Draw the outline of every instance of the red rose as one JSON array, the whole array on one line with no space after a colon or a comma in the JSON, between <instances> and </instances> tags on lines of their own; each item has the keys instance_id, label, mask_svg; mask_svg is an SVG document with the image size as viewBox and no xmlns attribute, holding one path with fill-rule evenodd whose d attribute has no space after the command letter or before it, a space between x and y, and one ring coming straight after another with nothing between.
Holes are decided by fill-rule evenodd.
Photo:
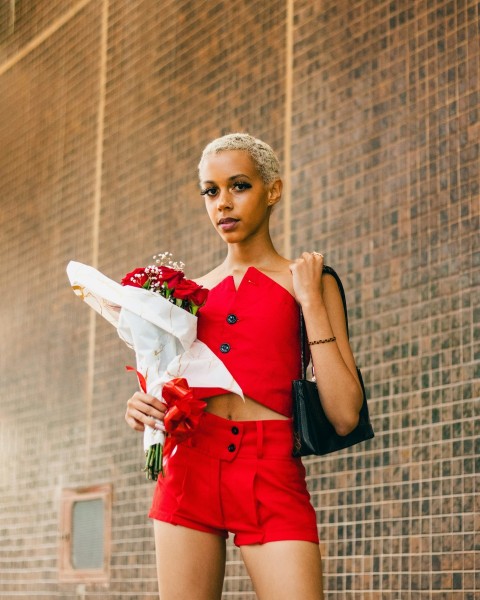
<instances>
[{"instance_id":1,"label":"red rose","mask_svg":"<svg viewBox=\"0 0 480 600\"><path fill-rule=\"evenodd\" d=\"M136 287L143 288L145 284L149 281L149 276L145 273L145 269L143 268L137 268L133 271L129 273L120 281L123 286L131 286Z\"/></svg>"},{"instance_id":2,"label":"red rose","mask_svg":"<svg viewBox=\"0 0 480 600\"><path fill-rule=\"evenodd\" d=\"M172 289L174 288L176 289L178 285L184 278L184 272L165 266L161 266L159 269L160 273L158 278L160 283L167 283L168 288Z\"/></svg>"},{"instance_id":3,"label":"red rose","mask_svg":"<svg viewBox=\"0 0 480 600\"><path fill-rule=\"evenodd\" d=\"M200 286L191 280L183 279L175 288L174 297L179 299L186 300L190 300L192 295Z\"/></svg>"},{"instance_id":4,"label":"red rose","mask_svg":"<svg viewBox=\"0 0 480 600\"><path fill-rule=\"evenodd\" d=\"M199 307L203 306L208 296L209 290L200 286L192 293L190 297L190 301L195 305Z\"/></svg>"},{"instance_id":5,"label":"red rose","mask_svg":"<svg viewBox=\"0 0 480 600\"><path fill-rule=\"evenodd\" d=\"M176 298L189 301L196 306L200 306L204 304L208 295L208 289L204 288L191 280L185 279L179 283L175 289L174 296Z\"/></svg>"}]
</instances>

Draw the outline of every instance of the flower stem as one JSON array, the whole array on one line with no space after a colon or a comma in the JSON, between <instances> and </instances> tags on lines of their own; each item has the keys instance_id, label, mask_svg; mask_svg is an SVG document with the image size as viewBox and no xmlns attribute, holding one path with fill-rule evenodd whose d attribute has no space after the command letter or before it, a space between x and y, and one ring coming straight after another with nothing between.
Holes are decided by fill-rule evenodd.
<instances>
[{"instance_id":1,"label":"flower stem","mask_svg":"<svg viewBox=\"0 0 480 600\"><path fill-rule=\"evenodd\" d=\"M159 473L163 475L163 444L154 444L145 452L146 457L145 466L143 470L146 474L146 479L149 480L157 481Z\"/></svg>"}]
</instances>

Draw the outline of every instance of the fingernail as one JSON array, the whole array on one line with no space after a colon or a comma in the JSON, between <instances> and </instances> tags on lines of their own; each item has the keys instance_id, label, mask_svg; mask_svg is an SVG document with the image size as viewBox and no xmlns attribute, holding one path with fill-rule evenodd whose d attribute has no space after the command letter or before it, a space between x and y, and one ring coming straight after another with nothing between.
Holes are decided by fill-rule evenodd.
<instances>
[{"instance_id":1,"label":"fingernail","mask_svg":"<svg viewBox=\"0 0 480 600\"><path fill-rule=\"evenodd\" d=\"M165 432L165 427L163 423L159 421L155 421L154 428L161 431Z\"/></svg>"}]
</instances>

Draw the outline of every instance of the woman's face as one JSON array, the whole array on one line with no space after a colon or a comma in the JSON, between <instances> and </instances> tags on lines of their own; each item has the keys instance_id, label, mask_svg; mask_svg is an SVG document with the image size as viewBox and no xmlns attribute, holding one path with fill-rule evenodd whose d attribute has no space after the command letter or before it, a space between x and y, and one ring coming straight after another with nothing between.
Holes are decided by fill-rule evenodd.
<instances>
[{"instance_id":1,"label":"woman's face","mask_svg":"<svg viewBox=\"0 0 480 600\"><path fill-rule=\"evenodd\" d=\"M262 233L268 233L268 225L271 208L280 198L281 192L281 183L280 179L269 185L264 183L252 159L246 151L236 150L228 150L206 156L200 166L200 179L201 193L204 197L207 211L213 225L224 241L234 243L245 241Z\"/></svg>"}]
</instances>

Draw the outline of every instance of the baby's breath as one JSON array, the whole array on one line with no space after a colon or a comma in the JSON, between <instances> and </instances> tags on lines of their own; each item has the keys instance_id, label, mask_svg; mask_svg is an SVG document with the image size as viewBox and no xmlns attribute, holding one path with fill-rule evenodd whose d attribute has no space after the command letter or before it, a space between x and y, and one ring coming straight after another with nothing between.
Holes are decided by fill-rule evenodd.
<instances>
[{"instance_id":1,"label":"baby's breath","mask_svg":"<svg viewBox=\"0 0 480 600\"><path fill-rule=\"evenodd\" d=\"M154 262L155 260L156 265L160 266L166 266L173 269L183 271L186 264L181 261L175 261L173 258L173 254L169 252L163 252L153 256Z\"/></svg>"}]
</instances>

